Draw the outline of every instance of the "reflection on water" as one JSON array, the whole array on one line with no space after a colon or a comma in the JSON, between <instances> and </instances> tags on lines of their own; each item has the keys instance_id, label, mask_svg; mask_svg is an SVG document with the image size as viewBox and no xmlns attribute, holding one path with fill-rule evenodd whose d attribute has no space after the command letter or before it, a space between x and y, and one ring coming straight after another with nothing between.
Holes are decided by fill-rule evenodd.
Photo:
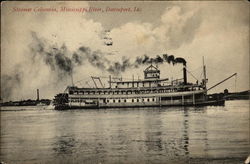
<instances>
[{"instance_id":1,"label":"reflection on water","mask_svg":"<svg viewBox=\"0 0 250 164\"><path fill-rule=\"evenodd\" d=\"M199 107L161 108L127 109L87 110L59 111L47 111L30 108L21 109L20 112L18 108L12 109L4 108L1 112L1 160L8 163L188 163L242 163L249 153L249 106L248 101L228 101L224 107Z\"/></svg>"},{"instance_id":2,"label":"reflection on water","mask_svg":"<svg viewBox=\"0 0 250 164\"><path fill-rule=\"evenodd\" d=\"M184 112L184 117L183 126L184 128L183 133L183 137L184 147L185 153L187 156L189 152L188 151L189 138L188 131L188 123L189 125L188 120L188 109L184 109L184 110L183 114Z\"/></svg>"},{"instance_id":3,"label":"reflection on water","mask_svg":"<svg viewBox=\"0 0 250 164\"><path fill-rule=\"evenodd\" d=\"M74 147L76 146L77 142L74 138L71 137L73 136L60 136L62 137L58 137L58 139L54 139L57 141L53 144L53 149L56 153L60 155L61 154L69 154L69 155L73 153Z\"/></svg>"}]
</instances>

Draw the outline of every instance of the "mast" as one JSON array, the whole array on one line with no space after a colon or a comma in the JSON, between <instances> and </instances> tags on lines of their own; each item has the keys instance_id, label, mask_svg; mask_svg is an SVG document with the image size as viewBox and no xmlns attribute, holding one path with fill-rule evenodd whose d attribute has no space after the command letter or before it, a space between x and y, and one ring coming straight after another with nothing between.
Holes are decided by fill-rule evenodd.
<instances>
[{"instance_id":1,"label":"mast","mask_svg":"<svg viewBox=\"0 0 250 164\"><path fill-rule=\"evenodd\" d=\"M111 88L111 79L112 79L110 74L109 77L109 88Z\"/></svg>"},{"instance_id":2,"label":"mast","mask_svg":"<svg viewBox=\"0 0 250 164\"><path fill-rule=\"evenodd\" d=\"M204 55L203 57L203 73L204 79L203 80L203 84L206 90L207 77L206 76L206 67L204 63Z\"/></svg>"},{"instance_id":3,"label":"mast","mask_svg":"<svg viewBox=\"0 0 250 164\"><path fill-rule=\"evenodd\" d=\"M134 89L134 74L132 77L133 80L132 81L132 86Z\"/></svg>"}]
</instances>

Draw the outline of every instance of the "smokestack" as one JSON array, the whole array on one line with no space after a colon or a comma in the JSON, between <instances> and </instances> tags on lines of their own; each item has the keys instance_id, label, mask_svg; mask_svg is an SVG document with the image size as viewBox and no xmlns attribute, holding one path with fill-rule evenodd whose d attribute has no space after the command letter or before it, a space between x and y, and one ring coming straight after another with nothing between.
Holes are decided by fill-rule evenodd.
<instances>
[{"instance_id":1,"label":"smokestack","mask_svg":"<svg viewBox=\"0 0 250 164\"><path fill-rule=\"evenodd\" d=\"M110 74L109 77L109 86L111 89L111 79L112 79Z\"/></svg>"},{"instance_id":2,"label":"smokestack","mask_svg":"<svg viewBox=\"0 0 250 164\"><path fill-rule=\"evenodd\" d=\"M37 101L39 101L39 89L37 89Z\"/></svg>"},{"instance_id":3,"label":"smokestack","mask_svg":"<svg viewBox=\"0 0 250 164\"><path fill-rule=\"evenodd\" d=\"M186 68L186 63L183 63L183 73L184 85L188 84L187 83L187 74L186 71L187 73Z\"/></svg>"}]
</instances>

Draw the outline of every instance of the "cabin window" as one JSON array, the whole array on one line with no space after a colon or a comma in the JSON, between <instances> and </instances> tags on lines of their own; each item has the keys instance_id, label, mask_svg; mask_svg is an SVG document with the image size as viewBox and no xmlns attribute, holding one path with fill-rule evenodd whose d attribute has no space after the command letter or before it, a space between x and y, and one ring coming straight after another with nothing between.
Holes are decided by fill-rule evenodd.
<instances>
[{"instance_id":1,"label":"cabin window","mask_svg":"<svg viewBox=\"0 0 250 164\"><path fill-rule=\"evenodd\" d=\"M192 99L194 97L191 95L187 95L189 96L184 96L184 99Z\"/></svg>"},{"instance_id":2,"label":"cabin window","mask_svg":"<svg viewBox=\"0 0 250 164\"><path fill-rule=\"evenodd\" d=\"M139 102L139 99L137 99L137 102Z\"/></svg>"},{"instance_id":3,"label":"cabin window","mask_svg":"<svg viewBox=\"0 0 250 164\"><path fill-rule=\"evenodd\" d=\"M182 96L177 96L172 98L174 100L181 100L182 98Z\"/></svg>"},{"instance_id":4,"label":"cabin window","mask_svg":"<svg viewBox=\"0 0 250 164\"><path fill-rule=\"evenodd\" d=\"M134 102L134 99L132 99L132 102Z\"/></svg>"},{"instance_id":5,"label":"cabin window","mask_svg":"<svg viewBox=\"0 0 250 164\"><path fill-rule=\"evenodd\" d=\"M127 91L127 94L131 94L132 92L131 91Z\"/></svg>"},{"instance_id":6,"label":"cabin window","mask_svg":"<svg viewBox=\"0 0 250 164\"><path fill-rule=\"evenodd\" d=\"M148 103L150 100L151 99L147 99Z\"/></svg>"},{"instance_id":7,"label":"cabin window","mask_svg":"<svg viewBox=\"0 0 250 164\"><path fill-rule=\"evenodd\" d=\"M124 99L124 102L126 102L126 99Z\"/></svg>"},{"instance_id":8,"label":"cabin window","mask_svg":"<svg viewBox=\"0 0 250 164\"><path fill-rule=\"evenodd\" d=\"M115 104L115 99L113 101Z\"/></svg>"},{"instance_id":9,"label":"cabin window","mask_svg":"<svg viewBox=\"0 0 250 164\"><path fill-rule=\"evenodd\" d=\"M142 102L144 102L144 99L142 99Z\"/></svg>"},{"instance_id":10,"label":"cabin window","mask_svg":"<svg viewBox=\"0 0 250 164\"><path fill-rule=\"evenodd\" d=\"M153 101L155 101L154 97L152 100Z\"/></svg>"},{"instance_id":11,"label":"cabin window","mask_svg":"<svg viewBox=\"0 0 250 164\"><path fill-rule=\"evenodd\" d=\"M119 98L118 102L120 103L121 101Z\"/></svg>"},{"instance_id":12,"label":"cabin window","mask_svg":"<svg viewBox=\"0 0 250 164\"><path fill-rule=\"evenodd\" d=\"M107 100L107 103L109 103L109 100Z\"/></svg>"}]
</instances>

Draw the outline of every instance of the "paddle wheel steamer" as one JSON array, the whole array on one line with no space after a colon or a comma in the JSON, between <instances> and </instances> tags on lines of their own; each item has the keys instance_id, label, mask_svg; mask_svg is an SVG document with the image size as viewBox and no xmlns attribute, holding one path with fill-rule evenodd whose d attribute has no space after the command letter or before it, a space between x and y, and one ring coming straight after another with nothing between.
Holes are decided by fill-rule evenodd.
<instances>
[{"instance_id":1,"label":"paddle wheel steamer","mask_svg":"<svg viewBox=\"0 0 250 164\"><path fill-rule=\"evenodd\" d=\"M195 84L187 82L187 76L186 63L183 63L183 79L171 81L167 78L160 78L160 70L156 66L152 65L148 66L144 71L144 80L134 80L136 79L128 80L116 79L109 76L109 87L98 87L95 82L93 76L92 78L96 86L95 88L81 88L74 86L69 86L65 93L61 93L55 96L54 103L56 109L64 109L97 108L114 108L137 107L150 107L173 106L187 106L210 105L224 105L225 100L223 99L223 95L221 96L212 97L206 94L208 90L206 87L206 83L207 83L205 66L203 66L203 70L204 78L201 83L196 82ZM100 84L102 84L101 79L97 77L94 78L99 80ZM236 74L234 74L228 78L222 81L222 82L230 78ZM214 85L217 86L218 84Z\"/></svg>"}]
</instances>

